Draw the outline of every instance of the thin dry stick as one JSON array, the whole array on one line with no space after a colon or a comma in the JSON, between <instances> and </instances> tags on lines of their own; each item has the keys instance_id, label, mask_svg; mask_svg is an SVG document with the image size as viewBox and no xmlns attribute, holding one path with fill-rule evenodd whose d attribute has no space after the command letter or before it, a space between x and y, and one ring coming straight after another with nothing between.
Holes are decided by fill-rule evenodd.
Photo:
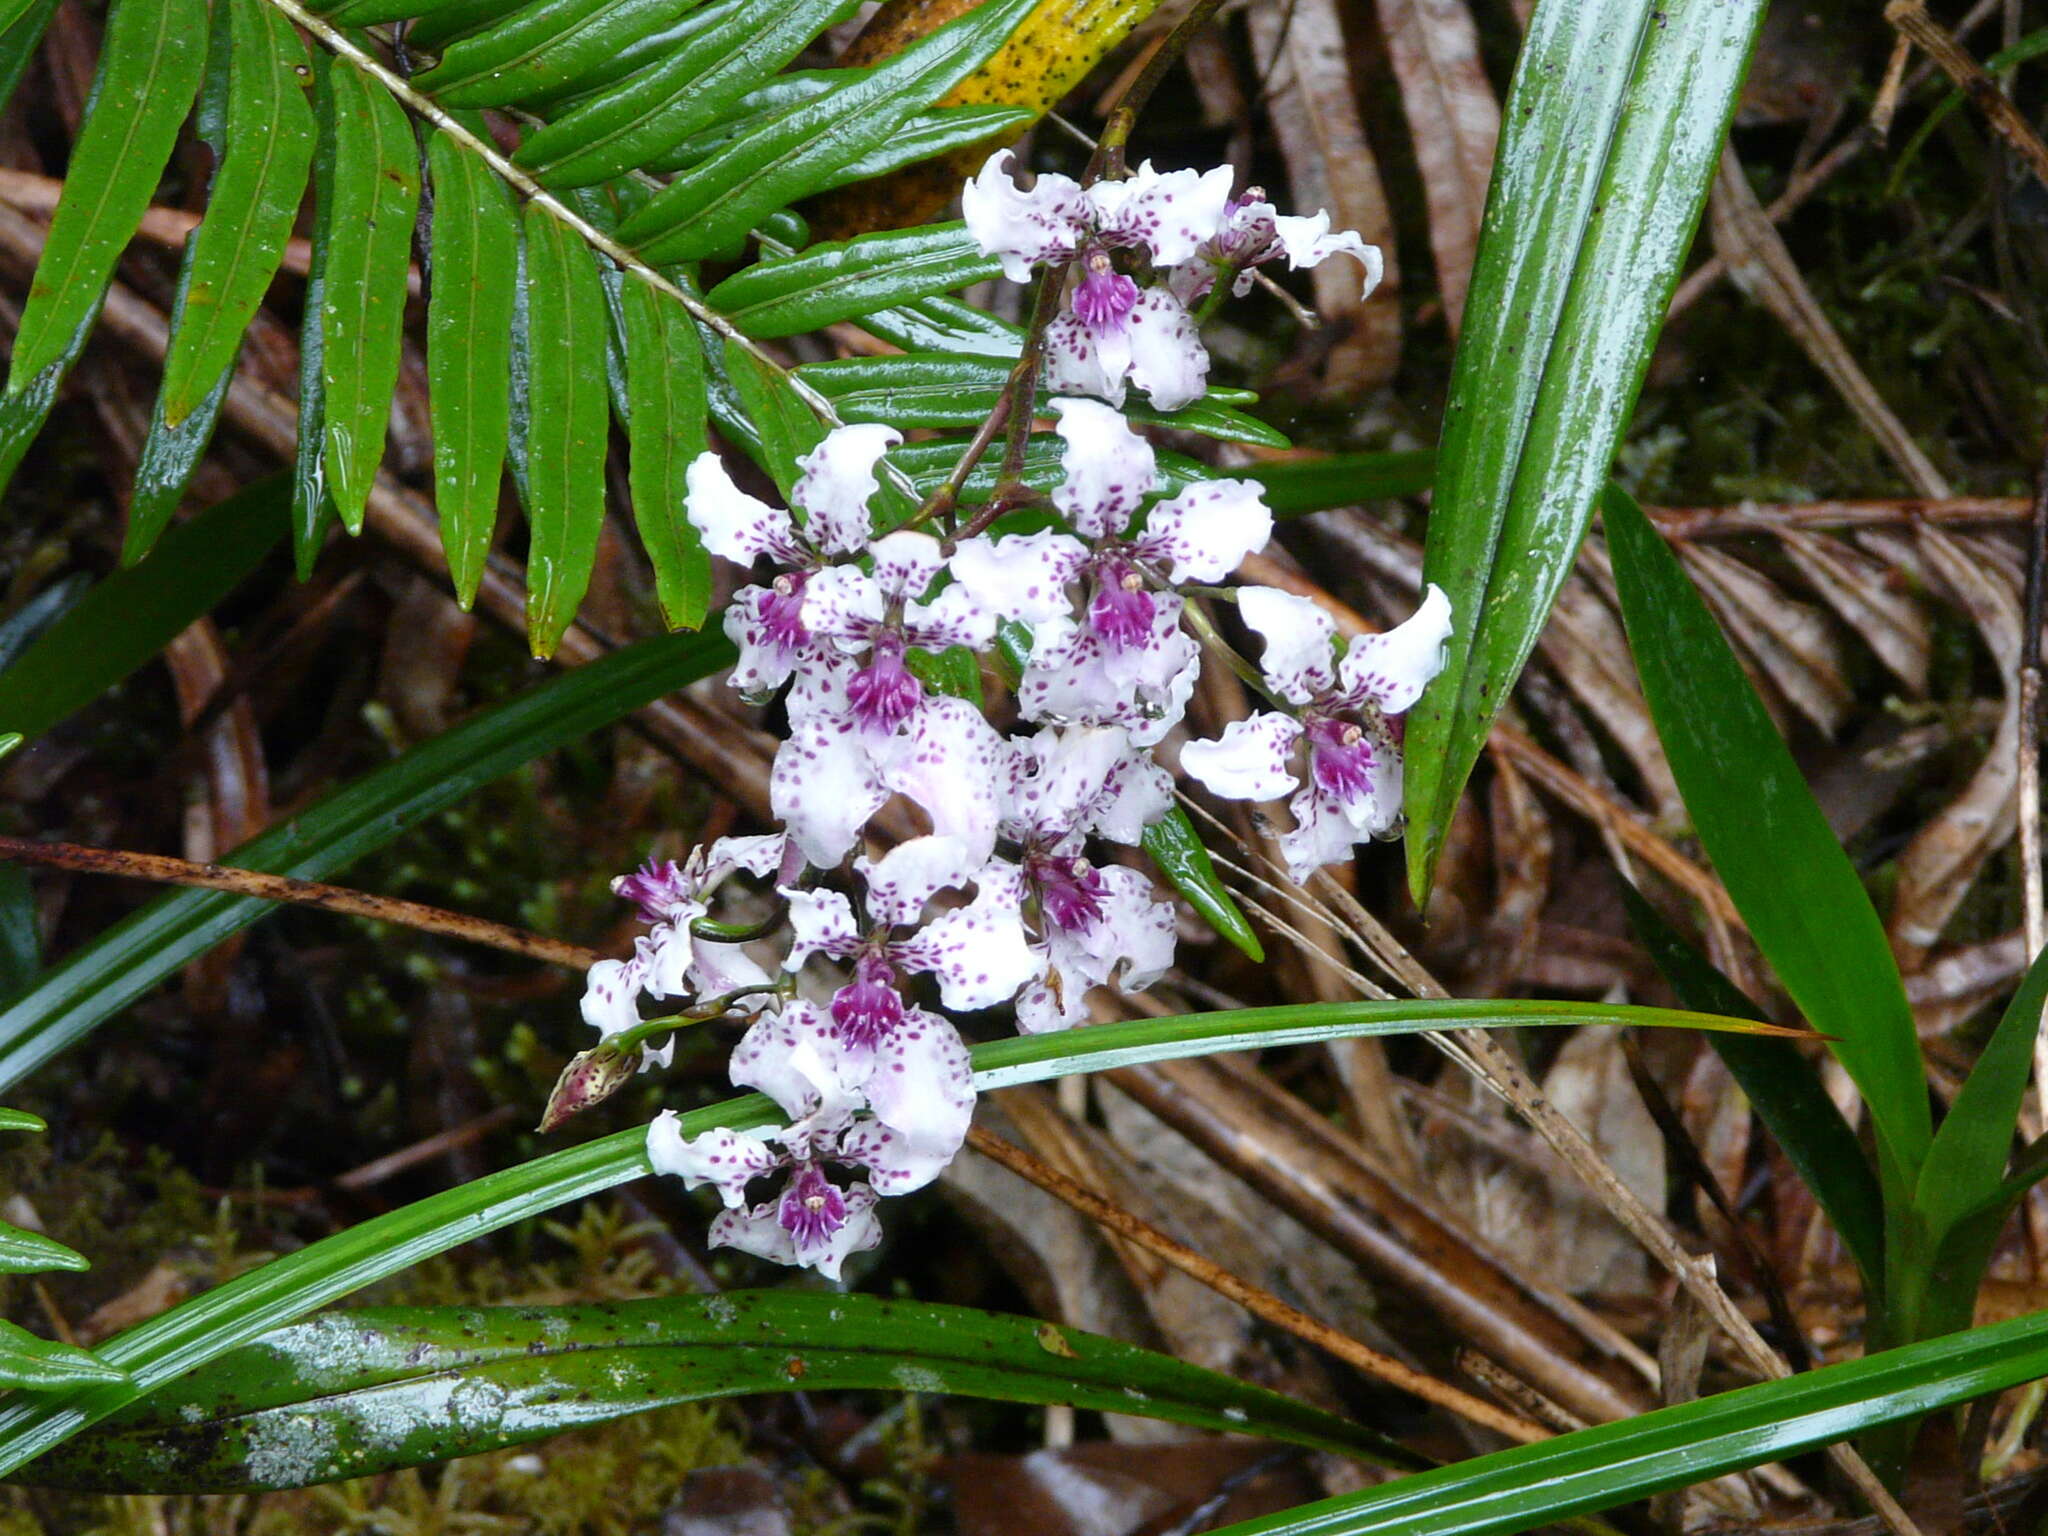
<instances>
[{"instance_id":1,"label":"thin dry stick","mask_svg":"<svg viewBox=\"0 0 2048 1536\"><path fill-rule=\"evenodd\" d=\"M982 1127L974 1125L968 1132L969 1145L1128 1243L1151 1254L1249 1312L1375 1377L1521 1444L1550 1438L1552 1432L1425 1374L1352 1339L1233 1274L1027 1152Z\"/></svg>"},{"instance_id":2,"label":"thin dry stick","mask_svg":"<svg viewBox=\"0 0 2048 1536\"><path fill-rule=\"evenodd\" d=\"M1975 60L1925 9L1919 0L1893 0L1885 9L1886 21L1923 50L1984 115L1992 127L2027 164L2038 181L2048 187L2048 149L2022 113Z\"/></svg>"},{"instance_id":3,"label":"thin dry stick","mask_svg":"<svg viewBox=\"0 0 2048 1536\"><path fill-rule=\"evenodd\" d=\"M84 872L223 891L269 901L304 905L454 938L576 970L586 970L605 956L596 950L469 915L319 882L157 855L0 836L0 859Z\"/></svg>"}]
</instances>

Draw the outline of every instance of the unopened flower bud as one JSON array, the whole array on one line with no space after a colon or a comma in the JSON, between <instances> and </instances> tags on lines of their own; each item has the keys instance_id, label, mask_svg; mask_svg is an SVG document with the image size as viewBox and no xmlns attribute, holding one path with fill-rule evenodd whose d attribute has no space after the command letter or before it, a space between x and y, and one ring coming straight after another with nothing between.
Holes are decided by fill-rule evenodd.
<instances>
[{"instance_id":1,"label":"unopened flower bud","mask_svg":"<svg viewBox=\"0 0 2048 1536\"><path fill-rule=\"evenodd\" d=\"M542 1134L554 1130L578 1113L612 1096L638 1071L643 1055L639 1045L622 1048L612 1041L606 1041L574 1057L564 1069L550 1095L543 1117L537 1128Z\"/></svg>"}]
</instances>

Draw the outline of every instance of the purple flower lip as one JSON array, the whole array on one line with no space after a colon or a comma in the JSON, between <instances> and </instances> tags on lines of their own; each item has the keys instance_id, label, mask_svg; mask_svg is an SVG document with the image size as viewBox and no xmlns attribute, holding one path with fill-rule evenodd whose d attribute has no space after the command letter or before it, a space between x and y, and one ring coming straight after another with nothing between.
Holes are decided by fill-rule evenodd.
<instances>
[{"instance_id":1,"label":"purple flower lip","mask_svg":"<svg viewBox=\"0 0 2048 1536\"><path fill-rule=\"evenodd\" d=\"M1136 570L1120 562L1111 562L1105 568L1089 609L1091 624L1106 646L1118 651L1141 647L1151 639L1156 613L1154 598L1145 589L1143 579Z\"/></svg>"},{"instance_id":2,"label":"purple flower lip","mask_svg":"<svg viewBox=\"0 0 2048 1536\"><path fill-rule=\"evenodd\" d=\"M843 1196L815 1164L805 1164L794 1174L779 1203L778 1221L801 1248L815 1246L828 1240L845 1225L846 1209Z\"/></svg>"},{"instance_id":3,"label":"purple flower lip","mask_svg":"<svg viewBox=\"0 0 2048 1536\"><path fill-rule=\"evenodd\" d=\"M886 962L866 958L857 967L855 981L840 989L830 1002L830 1012L843 1043L855 1049L870 1049L904 1022L903 1002L894 984L894 973Z\"/></svg>"},{"instance_id":4,"label":"purple flower lip","mask_svg":"<svg viewBox=\"0 0 2048 1536\"><path fill-rule=\"evenodd\" d=\"M1310 745L1311 770L1318 787L1341 802L1352 803L1371 794L1376 755L1364 729L1354 722L1319 717L1309 723L1306 732Z\"/></svg>"},{"instance_id":5,"label":"purple flower lip","mask_svg":"<svg viewBox=\"0 0 2048 1536\"><path fill-rule=\"evenodd\" d=\"M803 588L809 577L806 572L785 572L776 576L760 607L760 620L768 640L786 653L798 650L809 643L811 635L801 619Z\"/></svg>"},{"instance_id":6,"label":"purple flower lip","mask_svg":"<svg viewBox=\"0 0 2048 1536\"><path fill-rule=\"evenodd\" d=\"M1140 290L1134 280L1113 270L1105 253L1097 251L1090 255L1087 272L1073 295L1074 314L1093 332L1120 330L1137 302Z\"/></svg>"},{"instance_id":7,"label":"purple flower lip","mask_svg":"<svg viewBox=\"0 0 2048 1536\"><path fill-rule=\"evenodd\" d=\"M671 860L658 864L650 859L640 869L613 882L614 893L623 899L636 903L641 920L651 925L665 921L670 910L685 899L685 879L680 865Z\"/></svg>"},{"instance_id":8,"label":"purple flower lip","mask_svg":"<svg viewBox=\"0 0 2048 1536\"><path fill-rule=\"evenodd\" d=\"M1046 923L1070 935L1087 935L1102 921L1107 890L1102 875L1083 858L1035 854L1028 860L1028 871L1037 888Z\"/></svg>"},{"instance_id":9,"label":"purple flower lip","mask_svg":"<svg viewBox=\"0 0 2048 1536\"><path fill-rule=\"evenodd\" d=\"M881 733L892 732L914 713L925 697L922 685L903 663L904 642L900 636L885 631L875 636L870 663L848 679L847 694L851 714L864 729Z\"/></svg>"}]
</instances>

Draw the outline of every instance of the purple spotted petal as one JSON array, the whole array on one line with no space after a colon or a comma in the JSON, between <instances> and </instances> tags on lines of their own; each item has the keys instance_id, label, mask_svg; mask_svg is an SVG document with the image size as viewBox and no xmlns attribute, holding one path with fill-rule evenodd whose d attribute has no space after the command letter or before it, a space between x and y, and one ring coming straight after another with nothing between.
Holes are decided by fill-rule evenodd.
<instances>
[{"instance_id":1,"label":"purple spotted petal","mask_svg":"<svg viewBox=\"0 0 2048 1536\"><path fill-rule=\"evenodd\" d=\"M821 711L803 719L792 718L790 737L778 748L770 778L771 812L788 828L789 834L810 865L827 870L837 865L855 845L863 826L887 800L889 791L865 744L848 719L838 715Z\"/></svg>"},{"instance_id":2,"label":"purple spotted petal","mask_svg":"<svg viewBox=\"0 0 2048 1536\"><path fill-rule=\"evenodd\" d=\"M766 1131L740 1132L718 1127L691 1138L683 1138L675 1111L663 1110L649 1126L647 1134L647 1154L655 1172L680 1176L690 1190L707 1183L716 1185L726 1208L742 1206L747 1184L776 1166L780 1157L766 1142Z\"/></svg>"},{"instance_id":3,"label":"purple spotted petal","mask_svg":"<svg viewBox=\"0 0 2048 1536\"><path fill-rule=\"evenodd\" d=\"M1051 529L994 538L983 535L962 542L949 563L957 588L967 590L980 605L1001 617L1033 625L1070 612L1073 605L1066 588L1087 562L1088 550L1077 538Z\"/></svg>"},{"instance_id":4,"label":"purple spotted petal","mask_svg":"<svg viewBox=\"0 0 2048 1536\"><path fill-rule=\"evenodd\" d=\"M1302 733L1302 725L1295 717L1274 710L1229 723L1219 739L1189 742L1181 751L1181 768L1215 794L1228 798L1255 801L1272 800L1295 789L1299 782L1291 766L1294 745Z\"/></svg>"},{"instance_id":5,"label":"purple spotted petal","mask_svg":"<svg viewBox=\"0 0 2048 1536\"><path fill-rule=\"evenodd\" d=\"M867 504L877 488L876 467L883 453L903 440L895 428L878 424L859 424L833 429L815 449L797 460L801 472L791 497L806 514L806 531L815 547L830 555L859 554L869 543L873 526Z\"/></svg>"},{"instance_id":6,"label":"purple spotted petal","mask_svg":"<svg viewBox=\"0 0 2048 1536\"><path fill-rule=\"evenodd\" d=\"M1049 173L1039 173L1030 192L1019 190L1011 176L1012 152L1004 150L996 152L962 191L962 212L968 231L985 254L1000 258L1006 277L1015 282L1029 282L1033 265L1074 253L1093 220L1088 196L1071 178Z\"/></svg>"},{"instance_id":7,"label":"purple spotted petal","mask_svg":"<svg viewBox=\"0 0 2048 1536\"><path fill-rule=\"evenodd\" d=\"M1200 173L1189 169L1160 173L1148 161L1127 179L1097 182L1088 191L1098 231L1108 244L1145 246L1156 266L1167 267L1187 260L1220 228L1229 199L1233 172L1228 165Z\"/></svg>"},{"instance_id":8,"label":"purple spotted petal","mask_svg":"<svg viewBox=\"0 0 2048 1536\"><path fill-rule=\"evenodd\" d=\"M1153 406L1162 411L1175 412L1204 394L1210 359L1190 312L1166 287L1153 287L1140 296L1125 325L1129 348L1129 380L1148 395Z\"/></svg>"},{"instance_id":9,"label":"purple spotted petal","mask_svg":"<svg viewBox=\"0 0 2048 1536\"><path fill-rule=\"evenodd\" d=\"M1156 458L1150 443L1133 431L1121 414L1093 399L1055 399L1050 406L1058 418L1057 433L1062 438L1064 479L1052 496L1056 507L1079 533L1088 539L1119 536L1157 482Z\"/></svg>"},{"instance_id":10,"label":"purple spotted petal","mask_svg":"<svg viewBox=\"0 0 2048 1536\"><path fill-rule=\"evenodd\" d=\"M744 492L734 483L717 454L708 451L696 456L686 471L686 516L699 532L707 549L713 554L744 567L765 555L782 564L795 564L803 557L787 510L771 507Z\"/></svg>"},{"instance_id":11,"label":"purple spotted petal","mask_svg":"<svg viewBox=\"0 0 2048 1536\"><path fill-rule=\"evenodd\" d=\"M1303 705L1333 689L1337 679L1333 642L1336 630L1334 621L1322 607L1307 598L1268 587L1248 586L1238 589L1238 607L1243 622L1263 639L1260 667L1268 683L1292 704Z\"/></svg>"},{"instance_id":12,"label":"purple spotted petal","mask_svg":"<svg viewBox=\"0 0 2048 1536\"><path fill-rule=\"evenodd\" d=\"M1261 548L1271 539L1272 518L1256 481L1229 479L1196 483L1151 510L1135 546L1145 557L1165 564L1174 582L1217 583L1229 576L1247 555Z\"/></svg>"},{"instance_id":13,"label":"purple spotted petal","mask_svg":"<svg viewBox=\"0 0 2048 1536\"><path fill-rule=\"evenodd\" d=\"M1452 625L1449 600L1440 588L1432 584L1414 615L1384 634L1355 637L1339 668L1340 696L1354 707L1368 701L1384 715L1402 714L1416 702L1428 682L1441 670Z\"/></svg>"}]
</instances>

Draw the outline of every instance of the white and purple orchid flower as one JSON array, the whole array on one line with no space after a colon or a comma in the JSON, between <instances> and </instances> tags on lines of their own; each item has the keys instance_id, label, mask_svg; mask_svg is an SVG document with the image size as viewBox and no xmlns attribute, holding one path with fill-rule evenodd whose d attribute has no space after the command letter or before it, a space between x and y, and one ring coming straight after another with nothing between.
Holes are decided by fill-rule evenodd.
<instances>
[{"instance_id":1,"label":"white and purple orchid flower","mask_svg":"<svg viewBox=\"0 0 2048 1536\"><path fill-rule=\"evenodd\" d=\"M1029 281L1034 266L1069 262L1080 272L1069 304L1046 329L1043 378L1053 392L1089 394L1121 406L1131 384L1143 391L1158 410L1176 411L1203 395L1210 363L1192 311L1222 271L1234 274L1233 293L1248 291L1252 267L1285 256L1293 269L1317 266L1334 255L1350 254L1364 265L1366 294L1379 284L1383 268L1381 253L1350 231L1331 232L1328 212L1302 217L1282 216L1255 190L1231 197L1231 170L1157 172L1148 162L1126 179L1098 181L1087 187L1056 173L1041 173L1027 192L1012 180L1010 150L994 154L962 191L966 228L984 253L998 258L1011 281ZM1141 251L1154 281L1145 286L1117 266L1119 253Z\"/></svg>"},{"instance_id":2,"label":"white and purple orchid flower","mask_svg":"<svg viewBox=\"0 0 2048 1536\"><path fill-rule=\"evenodd\" d=\"M1431 585L1415 615L1383 634L1355 636L1340 661L1334 657L1335 621L1308 598L1260 586L1241 589L1238 608L1246 625L1265 640L1261 668L1269 686L1297 712L1265 712L1228 725L1219 740L1191 742L1180 753L1184 770L1219 796L1268 801L1294 792L1289 804L1296 825L1280 839L1291 877L1300 882L1323 865L1348 857L1354 844L1394 831L1401 824L1402 772L1399 719L1441 669L1451 625L1450 604L1440 588ZM1305 747L1306 775L1294 769L1297 747Z\"/></svg>"}]
</instances>

